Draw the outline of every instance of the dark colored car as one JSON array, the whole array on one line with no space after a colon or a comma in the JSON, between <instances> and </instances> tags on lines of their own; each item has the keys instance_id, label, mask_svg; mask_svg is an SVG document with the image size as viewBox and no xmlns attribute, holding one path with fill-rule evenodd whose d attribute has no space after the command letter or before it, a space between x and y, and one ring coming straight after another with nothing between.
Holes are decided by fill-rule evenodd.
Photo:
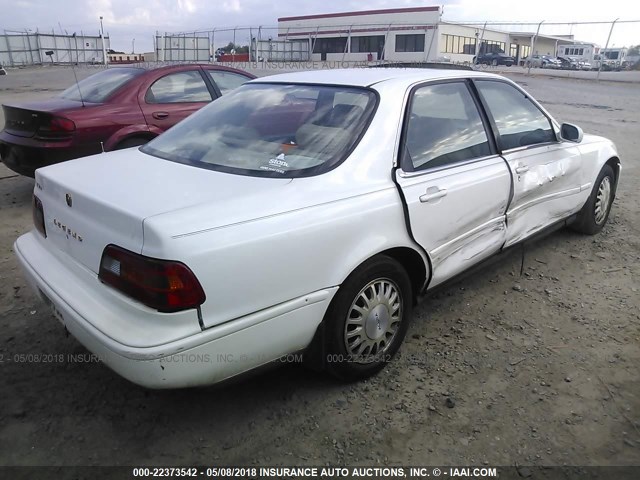
<instances>
[{"instance_id":1,"label":"dark colored car","mask_svg":"<svg viewBox=\"0 0 640 480\"><path fill-rule=\"evenodd\" d=\"M5 125L0 135L0 157L7 167L22 175L33 176L36 168L59 162L106 151L142 145L218 97L256 77L246 72L222 66L190 64L156 68L128 67L109 68L93 75L70 87L55 98L36 102L3 105Z\"/></svg>"},{"instance_id":2,"label":"dark colored car","mask_svg":"<svg viewBox=\"0 0 640 480\"><path fill-rule=\"evenodd\" d=\"M502 52L485 52L487 53L482 53L473 59L473 64L481 64L497 66L499 65L512 66L515 62L514 58Z\"/></svg>"}]
</instances>

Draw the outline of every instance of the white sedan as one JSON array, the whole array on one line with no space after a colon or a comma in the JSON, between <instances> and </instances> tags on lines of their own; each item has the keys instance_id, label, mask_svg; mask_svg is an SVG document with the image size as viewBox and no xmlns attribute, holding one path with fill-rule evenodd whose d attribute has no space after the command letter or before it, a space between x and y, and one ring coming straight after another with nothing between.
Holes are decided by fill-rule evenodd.
<instances>
[{"instance_id":1,"label":"white sedan","mask_svg":"<svg viewBox=\"0 0 640 480\"><path fill-rule=\"evenodd\" d=\"M112 369L133 382L152 388L173 388L215 383L297 353L343 379L363 378L380 370L401 346L417 297L484 260L537 235L565 225L590 235L600 231L607 220L620 175L620 160L611 140L583 134L579 127L560 123L516 84L500 76L470 71L434 70L359 69L292 73L253 80L195 114L145 146L93 156L37 170L33 206L35 229L16 240L15 251L30 282L68 330Z\"/></svg>"}]
</instances>

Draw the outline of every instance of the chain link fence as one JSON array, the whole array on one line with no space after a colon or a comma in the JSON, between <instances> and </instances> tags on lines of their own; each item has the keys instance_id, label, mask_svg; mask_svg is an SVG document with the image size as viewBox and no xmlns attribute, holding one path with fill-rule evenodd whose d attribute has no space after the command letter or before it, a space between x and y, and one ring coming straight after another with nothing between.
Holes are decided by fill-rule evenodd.
<instances>
[{"instance_id":1,"label":"chain link fence","mask_svg":"<svg viewBox=\"0 0 640 480\"><path fill-rule=\"evenodd\" d=\"M14 32L7 31L0 35L0 65L11 67L30 65L36 65L48 63L63 64L105 64L105 52L110 48L110 39L106 36L103 41L102 36L94 36L81 34L62 34L34 32Z\"/></svg>"},{"instance_id":2,"label":"chain link fence","mask_svg":"<svg viewBox=\"0 0 640 480\"><path fill-rule=\"evenodd\" d=\"M598 53L602 50L618 50L617 67L634 65L638 59L631 55L629 61L624 61L631 46L640 44L640 20L618 19L609 21L587 22L553 22L469 21L461 22L441 21L429 24L389 23L318 24L304 29L279 25L226 27L200 31L157 34L156 51L161 52L160 42L178 42L182 39L189 39L171 51L171 58L157 54L157 60L200 61L216 61L216 51L230 44L248 48L248 60L254 62L306 62L311 60L330 61L358 61L397 60L409 56L393 41L396 35L424 34L424 40L420 39L420 52L415 52L415 45L411 46L413 53L409 61L445 61L472 64L477 53L495 44L507 54L514 54L519 61L531 55L545 55L558 56L566 52L558 47L565 45L591 44L594 48L584 62L600 67ZM607 65L609 59L604 55L601 65Z\"/></svg>"}]
</instances>

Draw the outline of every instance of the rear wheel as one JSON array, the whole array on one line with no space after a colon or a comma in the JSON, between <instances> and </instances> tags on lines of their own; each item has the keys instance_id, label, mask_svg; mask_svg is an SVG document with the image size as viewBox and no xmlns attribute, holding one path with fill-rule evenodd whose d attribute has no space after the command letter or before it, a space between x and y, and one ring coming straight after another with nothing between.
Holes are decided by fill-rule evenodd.
<instances>
[{"instance_id":1,"label":"rear wheel","mask_svg":"<svg viewBox=\"0 0 640 480\"><path fill-rule=\"evenodd\" d=\"M598 176L591 194L589 198L580 212L577 219L570 227L578 232L592 235L597 233L602 230L608 218L614 197L615 181L615 175L611 166L605 165Z\"/></svg>"},{"instance_id":2,"label":"rear wheel","mask_svg":"<svg viewBox=\"0 0 640 480\"><path fill-rule=\"evenodd\" d=\"M325 316L326 338L326 365L328 371L339 378L346 380L355 380L368 377L380 371L399 349L407 330L412 308L412 289L409 277L403 267L395 260L387 256L380 255L366 262L353 272L342 285L333 300Z\"/></svg>"}]
</instances>

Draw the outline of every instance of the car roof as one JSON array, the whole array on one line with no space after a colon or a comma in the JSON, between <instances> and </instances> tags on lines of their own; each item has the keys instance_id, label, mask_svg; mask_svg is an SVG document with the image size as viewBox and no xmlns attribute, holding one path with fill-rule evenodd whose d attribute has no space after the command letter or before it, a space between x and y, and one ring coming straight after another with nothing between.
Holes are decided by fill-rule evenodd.
<instances>
[{"instance_id":1,"label":"car roof","mask_svg":"<svg viewBox=\"0 0 640 480\"><path fill-rule=\"evenodd\" d=\"M247 74L250 73L235 68L223 65L219 65L210 63L174 62L137 62L139 63L123 64L113 64L108 67L110 69L135 69L149 71L180 69L186 67L197 67L210 68L219 70L239 72Z\"/></svg>"},{"instance_id":2,"label":"car roof","mask_svg":"<svg viewBox=\"0 0 640 480\"><path fill-rule=\"evenodd\" d=\"M404 82L409 85L422 81L462 78L503 78L493 74L464 70L440 69L392 68L353 68L349 69L333 69L304 71L292 73L286 73L254 79L251 83L296 83L354 86L367 87L383 82L394 80Z\"/></svg>"}]
</instances>

